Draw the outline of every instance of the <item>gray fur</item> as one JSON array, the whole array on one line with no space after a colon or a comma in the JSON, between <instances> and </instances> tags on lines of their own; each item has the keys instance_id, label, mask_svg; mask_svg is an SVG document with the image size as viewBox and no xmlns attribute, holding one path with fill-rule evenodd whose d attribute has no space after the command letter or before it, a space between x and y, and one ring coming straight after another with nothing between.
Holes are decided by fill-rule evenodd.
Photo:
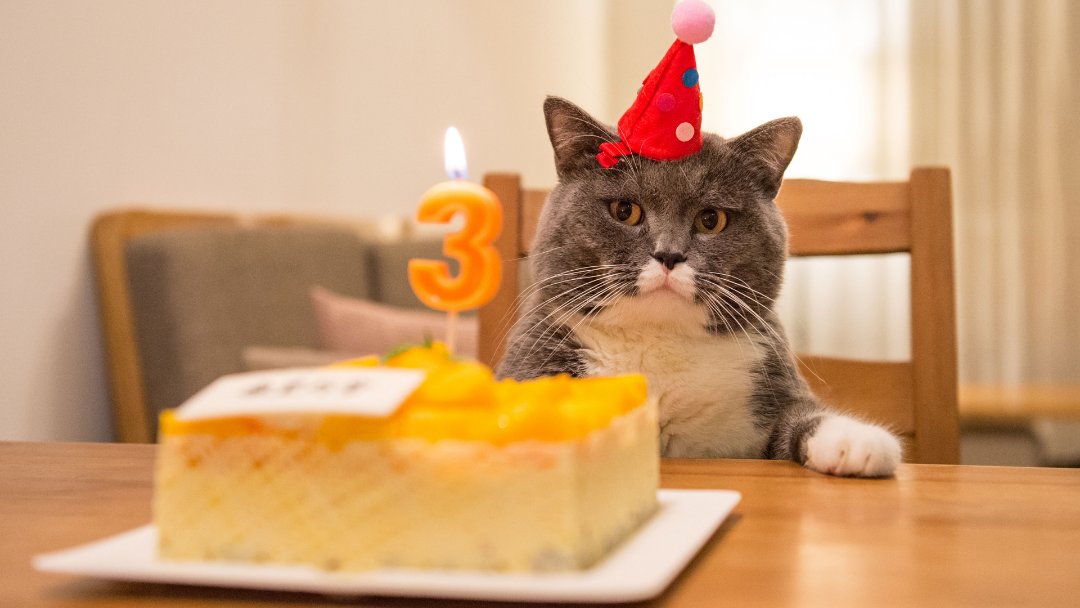
<instances>
[{"instance_id":1,"label":"gray fur","mask_svg":"<svg viewBox=\"0 0 1080 608\"><path fill-rule=\"evenodd\" d=\"M541 216L531 262L537 285L524 303L524 313L511 332L507 352L498 369L499 376L520 379L562 373L578 376L588 374L588 358L575 331L576 324L589 321L618 299L638 296L635 282L641 270L657 251L674 251L686 255L687 263L704 277L726 276L727 294L704 278L695 279L696 302L711 305L705 330L716 336L744 337L761 346L765 355L754 373L748 411L764 439L759 445L762 452L743 455L806 461L806 443L825 412L800 376L772 305L780 290L787 252L786 224L773 200L801 135L801 121L793 117L774 120L731 140L705 133L701 153L675 161L657 162L637 156L623 157L613 169L603 169L595 158L600 143L617 139L614 132L568 101L548 97L544 110L559 177ZM708 207L726 210L729 216L728 228L716 235L695 234L691 227L698 212ZM646 218L639 226L627 226L610 217L608 202L623 199L641 202ZM715 436L717 449L707 453L723 453L724 436Z\"/></svg>"}]
</instances>

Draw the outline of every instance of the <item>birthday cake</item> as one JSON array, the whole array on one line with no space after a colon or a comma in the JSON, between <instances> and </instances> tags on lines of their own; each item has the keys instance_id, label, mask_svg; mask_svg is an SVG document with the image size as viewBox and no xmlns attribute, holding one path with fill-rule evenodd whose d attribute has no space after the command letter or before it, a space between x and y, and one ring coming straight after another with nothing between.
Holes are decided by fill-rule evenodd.
<instances>
[{"instance_id":1,"label":"birthday cake","mask_svg":"<svg viewBox=\"0 0 1080 608\"><path fill-rule=\"evenodd\" d=\"M334 411L260 413L241 409L228 416L188 415L188 405L162 414L153 512L161 558L179 560L220 560L311 565L325 569L353 571L386 567L534 571L578 569L592 565L648 518L657 506L658 460L656 405L646 397L645 379L639 376L585 379L558 376L523 382L495 381L489 369L475 362L454 360L440 343L413 348L380 361L372 356L347 364L379 375L421 369L422 380L389 415L362 416ZM247 393L255 394L269 386L262 381Z\"/></svg>"}]
</instances>

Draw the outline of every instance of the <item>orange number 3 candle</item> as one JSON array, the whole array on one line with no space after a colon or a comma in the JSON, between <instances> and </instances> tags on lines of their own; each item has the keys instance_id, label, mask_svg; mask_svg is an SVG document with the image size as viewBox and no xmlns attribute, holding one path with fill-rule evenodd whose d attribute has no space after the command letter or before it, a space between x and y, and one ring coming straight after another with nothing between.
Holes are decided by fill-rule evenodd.
<instances>
[{"instance_id":1,"label":"orange number 3 candle","mask_svg":"<svg viewBox=\"0 0 1080 608\"><path fill-rule=\"evenodd\" d=\"M498 289L501 277L501 262L498 251L491 245L500 234L502 222L502 210L498 198L487 188L464 181L440 183L425 193L417 213L417 219L422 222L448 223L457 212L464 214L465 224L461 230L445 237L443 251L445 255L458 261L460 266L457 276L451 276L448 264L442 261L422 259L410 260L408 268L409 278L413 290L422 302L433 309L457 312L481 307L493 298Z\"/></svg>"},{"instance_id":2,"label":"orange number 3 candle","mask_svg":"<svg viewBox=\"0 0 1080 608\"><path fill-rule=\"evenodd\" d=\"M498 290L501 277L501 259L493 244L501 232L502 210L500 200L491 190L464 180L464 152L455 130L447 133L447 168L450 176L459 178L438 184L426 192L421 201L417 214L418 221L447 224L457 213L463 215L465 221L462 229L445 237L442 253L460 263L458 273L454 277L445 261L423 259L409 260L408 275L414 293L428 307L454 314L458 312L481 307L492 299Z\"/></svg>"}]
</instances>

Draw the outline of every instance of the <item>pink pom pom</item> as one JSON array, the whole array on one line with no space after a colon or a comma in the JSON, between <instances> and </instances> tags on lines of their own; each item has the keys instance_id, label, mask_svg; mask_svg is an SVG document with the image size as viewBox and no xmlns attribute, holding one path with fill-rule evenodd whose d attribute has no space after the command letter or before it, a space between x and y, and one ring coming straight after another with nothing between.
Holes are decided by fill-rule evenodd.
<instances>
[{"instance_id":1,"label":"pink pom pom","mask_svg":"<svg viewBox=\"0 0 1080 608\"><path fill-rule=\"evenodd\" d=\"M711 36L715 23L715 15L711 7L701 0L682 0L674 7L671 18L672 27L678 39L688 44L695 44L703 42Z\"/></svg>"}]
</instances>

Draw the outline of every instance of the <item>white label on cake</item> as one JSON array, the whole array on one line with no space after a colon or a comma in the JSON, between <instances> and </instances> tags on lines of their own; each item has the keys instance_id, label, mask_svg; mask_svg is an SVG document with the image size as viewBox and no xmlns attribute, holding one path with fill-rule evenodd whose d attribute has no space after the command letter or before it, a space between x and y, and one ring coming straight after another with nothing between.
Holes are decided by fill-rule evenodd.
<instances>
[{"instance_id":1,"label":"white label on cake","mask_svg":"<svg viewBox=\"0 0 1080 608\"><path fill-rule=\"evenodd\" d=\"M394 413L400 405L423 381L426 374L422 370L391 368L302 368L234 374L218 379L192 397L177 410L177 419L188 420L231 417L321 413L357 415L367 417L386 417Z\"/></svg>"}]
</instances>

